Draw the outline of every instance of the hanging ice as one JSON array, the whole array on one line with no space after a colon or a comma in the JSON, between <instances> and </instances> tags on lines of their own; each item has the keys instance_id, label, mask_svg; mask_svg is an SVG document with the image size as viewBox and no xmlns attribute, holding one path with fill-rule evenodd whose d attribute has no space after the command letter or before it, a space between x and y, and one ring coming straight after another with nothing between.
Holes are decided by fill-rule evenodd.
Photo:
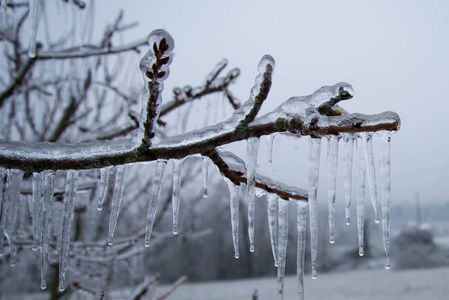
<instances>
[{"instance_id":1,"label":"hanging ice","mask_svg":"<svg viewBox=\"0 0 449 300\"><path fill-rule=\"evenodd\" d=\"M248 230L250 245L250 251L253 253L255 249L254 244L254 231L255 199L255 178L257 166L258 151L259 145L259 137L250 137L247 142L246 158L247 178L247 190L248 212Z\"/></svg>"},{"instance_id":2,"label":"hanging ice","mask_svg":"<svg viewBox=\"0 0 449 300\"><path fill-rule=\"evenodd\" d=\"M126 173L126 166L122 165L118 165L120 166L116 166L116 172L114 189L112 198L111 203L111 209L110 214L109 225L108 244L111 245L113 244L113 237L115 230L119 214L123 193L124 181Z\"/></svg>"},{"instance_id":3,"label":"hanging ice","mask_svg":"<svg viewBox=\"0 0 449 300\"><path fill-rule=\"evenodd\" d=\"M382 208L382 217L383 239L385 254L385 268L388 269L390 268L389 250L390 238L390 210L391 188L391 164L390 160L391 150L391 132L380 132L381 151L380 164L380 169L382 181L381 184Z\"/></svg>"},{"instance_id":4,"label":"hanging ice","mask_svg":"<svg viewBox=\"0 0 449 300\"><path fill-rule=\"evenodd\" d=\"M288 238L288 207L289 201L283 200L279 200L278 222L279 226L278 237L278 268L277 272L278 290L279 299L283 299L284 290L285 268L286 258L286 254Z\"/></svg>"},{"instance_id":5,"label":"hanging ice","mask_svg":"<svg viewBox=\"0 0 449 300\"><path fill-rule=\"evenodd\" d=\"M306 236L307 214L307 203L303 201L297 201L297 285L299 297L300 300L304 300L304 262L305 256Z\"/></svg>"},{"instance_id":6,"label":"hanging ice","mask_svg":"<svg viewBox=\"0 0 449 300\"><path fill-rule=\"evenodd\" d=\"M337 173L338 155L338 151L339 137L335 135L328 135L328 151L327 155L328 163L328 195L329 199L328 202L329 210L328 214L329 220L329 242L333 244L335 241L335 211L336 191Z\"/></svg>"},{"instance_id":7,"label":"hanging ice","mask_svg":"<svg viewBox=\"0 0 449 300\"><path fill-rule=\"evenodd\" d=\"M271 244L274 260L274 264L277 268L278 264L278 236L278 204L279 200L278 195L269 193L267 197L268 204L267 209L268 221L269 229Z\"/></svg>"},{"instance_id":8,"label":"hanging ice","mask_svg":"<svg viewBox=\"0 0 449 300\"><path fill-rule=\"evenodd\" d=\"M266 136L267 145L268 161L268 165L272 165L273 147L274 137L275 139L276 134L271 134Z\"/></svg>"},{"instance_id":9,"label":"hanging ice","mask_svg":"<svg viewBox=\"0 0 449 300\"><path fill-rule=\"evenodd\" d=\"M357 139L356 143L357 145L358 158L357 169L357 219L358 237L359 255L362 256L364 255L364 226L365 194L366 168L365 159L361 143L362 143L361 139Z\"/></svg>"},{"instance_id":10,"label":"hanging ice","mask_svg":"<svg viewBox=\"0 0 449 300\"><path fill-rule=\"evenodd\" d=\"M4 196L3 192L4 186L4 182L6 177L7 171L6 169L0 167L0 217L2 214L3 200ZM2 246L3 234L3 227L4 229L0 218L0 246ZM1 251L0 254L3 254Z\"/></svg>"},{"instance_id":11,"label":"hanging ice","mask_svg":"<svg viewBox=\"0 0 449 300\"><path fill-rule=\"evenodd\" d=\"M350 226L350 212L352 197L352 179L353 157L353 150L354 138L352 134L348 133L344 135L345 147L345 153L343 158L344 164L344 184L345 206L345 210L346 224Z\"/></svg>"},{"instance_id":12,"label":"hanging ice","mask_svg":"<svg viewBox=\"0 0 449 300\"><path fill-rule=\"evenodd\" d=\"M178 234L178 218L179 214L180 198L181 193L180 192L181 187L182 165L182 160L174 160L173 182L172 202L173 212L173 234Z\"/></svg>"},{"instance_id":13,"label":"hanging ice","mask_svg":"<svg viewBox=\"0 0 449 300\"><path fill-rule=\"evenodd\" d=\"M166 160L158 160L156 164L155 173L152 188L150 201L147 216L146 222L145 237L145 246L148 247L150 246L150 239L153 227L153 225L158 205L160 195L163 176L165 172L166 166Z\"/></svg>"},{"instance_id":14,"label":"hanging ice","mask_svg":"<svg viewBox=\"0 0 449 300\"><path fill-rule=\"evenodd\" d=\"M40 0L29 0L29 8L30 26L29 45L29 49L28 53L29 57L33 58L36 57L36 38L38 25L39 17L39 12Z\"/></svg>"},{"instance_id":15,"label":"hanging ice","mask_svg":"<svg viewBox=\"0 0 449 300\"><path fill-rule=\"evenodd\" d=\"M43 221L43 205L44 173L43 172L39 173L33 173L33 180L32 185L33 191L32 196L33 194L33 220L32 218L33 226L33 243L32 250L35 251L39 248L40 240L41 242L41 237Z\"/></svg>"},{"instance_id":16,"label":"hanging ice","mask_svg":"<svg viewBox=\"0 0 449 300\"><path fill-rule=\"evenodd\" d=\"M233 183L229 179L225 178L229 188L230 194L230 213L231 217L232 237L234 246L235 254L235 258L239 258L239 210L240 190L240 186Z\"/></svg>"},{"instance_id":17,"label":"hanging ice","mask_svg":"<svg viewBox=\"0 0 449 300\"><path fill-rule=\"evenodd\" d=\"M2 13L6 12L7 8L7 7L9 0L5 0L1 1L1 11Z\"/></svg>"},{"instance_id":18,"label":"hanging ice","mask_svg":"<svg viewBox=\"0 0 449 300\"><path fill-rule=\"evenodd\" d=\"M371 201L373 206L375 217L375 222L378 223L380 222L378 211L377 189L375 169L374 163L374 159L372 141L372 133L362 133L362 145L365 158L367 177L370 190Z\"/></svg>"},{"instance_id":19,"label":"hanging ice","mask_svg":"<svg viewBox=\"0 0 449 300\"><path fill-rule=\"evenodd\" d=\"M48 262L48 248L51 236L52 226L52 207L53 203L54 181L54 171L44 171L43 186L43 209L42 216L43 220L41 236L40 251L41 273L41 289L45 289L47 285L46 282L46 277Z\"/></svg>"},{"instance_id":20,"label":"hanging ice","mask_svg":"<svg viewBox=\"0 0 449 300\"><path fill-rule=\"evenodd\" d=\"M61 232L59 240L59 290L62 291L65 289L65 276L67 268L67 262L69 250L69 246L71 233L71 227L74 214L74 210L77 190L78 186L78 177L79 173L75 170L68 170L66 176L66 181L64 203L63 215Z\"/></svg>"},{"instance_id":21,"label":"hanging ice","mask_svg":"<svg viewBox=\"0 0 449 300\"><path fill-rule=\"evenodd\" d=\"M16 224L19 206L20 187L24 172L20 170L16 169L8 169L7 172L7 176L6 185L1 218L1 227L3 230L4 236L8 239L10 258L10 265L15 267L16 261L16 241L17 235L16 228ZM1 237L3 240L3 235Z\"/></svg>"},{"instance_id":22,"label":"hanging ice","mask_svg":"<svg viewBox=\"0 0 449 300\"><path fill-rule=\"evenodd\" d=\"M103 203L104 203L107 191L109 179L110 171L112 168L112 166L107 166L109 167L102 168L100 171L99 191L99 193L97 203L97 208L100 212L102 209Z\"/></svg>"},{"instance_id":23,"label":"hanging ice","mask_svg":"<svg viewBox=\"0 0 449 300\"><path fill-rule=\"evenodd\" d=\"M207 157L203 157L202 160L202 166L203 184L203 197L206 198L208 197L208 188L207 190L208 182L208 168L209 160Z\"/></svg>"},{"instance_id":24,"label":"hanging ice","mask_svg":"<svg viewBox=\"0 0 449 300\"><path fill-rule=\"evenodd\" d=\"M312 277L314 280L317 276L317 261L316 263L317 256L318 234L318 210L317 193L319 177L319 172L321 149L321 138L311 138L309 145L309 172L308 195L309 208L310 226L311 248L312 270Z\"/></svg>"}]
</instances>

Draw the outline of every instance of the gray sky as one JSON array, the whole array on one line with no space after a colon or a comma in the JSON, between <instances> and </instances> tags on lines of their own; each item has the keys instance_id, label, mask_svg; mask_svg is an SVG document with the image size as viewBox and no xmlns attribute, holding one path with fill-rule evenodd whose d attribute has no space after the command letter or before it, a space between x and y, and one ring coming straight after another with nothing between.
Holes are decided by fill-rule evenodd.
<instances>
[{"instance_id":1,"label":"gray sky","mask_svg":"<svg viewBox=\"0 0 449 300\"><path fill-rule=\"evenodd\" d=\"M169 98L172 87L200 84L210 69L223 58L228 58L230 67L239 67L242 73L238 82L231 90L243 101L247 99L255 78L259 59L265 54L270 54L276 59L276 68L271 93L261 113L271 110L290 97L310 94L321 86L344 81L351 83L355 91L355 98L341 104L347 111L372 114L390 110L395 111L401 116L402 123L401 130L392 137L392 177L393 201L412 201L416 192L420 192L422 200L449 200L444 186L449 183L448 127L449 98L447 90L449 78L449 1L299 1L244 1L240 0L216 1L205 0L199 1L127 1L109 0L105 20L113 21L113 8L125 8L125 21L139 21L139 26L128 33L125 39L129 40L146 35L154 29L163 28L169 31L175 39L175 58L171 66L171 75L167 81L165 99ZM274 167L266 167L264 151L265 143L261 143L260 165L263 173L292 185L307 188L307 142L283 137L275 141ZM321 197L326 197L326 143L322 145ZM104 9L101 1L97 1L97 13ZM342 175L337 183L339 191L343 189Z\"/></svg>"}]
</instances>

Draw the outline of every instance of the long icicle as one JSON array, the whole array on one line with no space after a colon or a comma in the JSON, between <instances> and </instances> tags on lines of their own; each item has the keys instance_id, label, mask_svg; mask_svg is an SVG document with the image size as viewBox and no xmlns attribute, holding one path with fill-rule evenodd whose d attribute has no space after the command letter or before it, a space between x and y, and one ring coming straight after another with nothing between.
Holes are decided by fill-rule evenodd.
<instances>
[{"instance_id":1,"label":"long icicle","mask_svg":"<svg viewBox=\"0 0 449 300\"><path fill-rule=\"evenodd\" d=\"M284 292L285 267L286 261L286 254L288 239L288 209L289 201L284 200L280 199L279 202L278 221L279 225L278 238L278 267L277 271L278 293L278 299L282 300Z\"/></svg>"},{"instance_id":2,"label":"long icicle","mask_svg":"<svg viewBox=\"0 0 449 300\"><path fill-rule=\"evenodd\" d=\"M271 245L274 259L274 266L278 266L278 224L278 207L279 197L275 194L270 193L267 197L268 204L267 208L267 212L269 229Z\"/></svg>"},{"instance_id":3,"label":"long icicle","mask_svg":"<svg viewBox=\"0 0 449 300\"><path fill-rule=\"evenodd\" d=\"M239 257L239 214L240 192L240 186L233 183L229 179L225 178L229 188L230 194L230 210L231 220L232 236L235 253L235 258L238 259Z\"/></svg>"},{"instance_id":4,"label":"long icicle","mask_svg":"<svg viewBox=\"0 0 449 300\"><path fill-rule=\"evenodd\" d=\"M311 248L312 270L312 278L315 279L317 278L317 257L318 235L318 207L317 194L319 177L319 173L321 150L321 138L311 138L309 145L309 172L308 195L309 208L310 226Z\"/></svg>"},{"instance_id":5,"label":"long icicle","mask_svg":"<svg viewBox=\"0 0 449 300\"><path fill-rule=\"evenodd\" d=\"M33 173L33 180L32 184L33 192L32 190L33 202L33 216L32 220L33 232L33 243L32 250L34 251L38 250L40 244L41 238L42 229L43 221L43 209L44 177L44 173L42 172L40 173Z\"/></svg>"},{"instance_id":6,"label":"long icicle","mask_svg":"<svg viewBox=\"0 0 449 300\"><path fill-rule=\"evenodd\" d=\"M39 12L40 0L29 0L29 6L30 26L29 45L29 49L28 53L29 57L33 58L36 57L36 38L39 19Z\"/></svg>"},{"instance_id":7,"label":"long icicle","mask_svg":"<svg viewBox=\"0 0 449 300\"><path fill-rule=\"evenodd\" d=\"M390 269L389 247L390 243L390 211L391 189L391 159L390 161L391 153L391 132L380 132L381 154L380 161L382 184L381 183L382 193L381 192L382 200L382 217L383 239L385 254L385 268Z\"/></svg>"},{"instance_id":8,"label":"long icicle","mask_svg":"<svg viewBox=\"0 0 449 300\"><path fill-rule=\"evenodd\" d=\"M99 191L99 193L97 203L97 208L100 212L102 210L104 201L105 201L108 185L110 175L110 171L113 167L111 166L107 166L109 167L102 168L100 171Z\"/></svg>"},{"instance_id":9,"label":"long icicle","mask_svg":"<svg viewBox=\"0 0 449 300\"><path fill-rule=\"evenodd\" d=\"M202 167L203 185L203 197L206 198L208 197L208 173L209 159L207 156L203 156L205 157L202 157Z\"/></svg>"},{"instance_id":10,"label":"long icicle","mask_svg":"<svg viewBox=\"0 0 449 300\"><path fill-rule=\"evenodd\" d=\"M156 164L155 173L152 188L151 197L150 201L146 220L145 239L145 247L150 247L150 240L158 205L161 189L162 184L162 180L164 175L167 163L165 160L158 160Z\"/></svg>"},{"instance_id":11,"label":"long icicle","mask_svg":"<svg viewBox=\"0 0 449 300\"><path fill-rule=\"evenodd\" d=\"M367 178L370 189L370 193L372 205L374 210L375 218L375 222L378 223L380 222L378 211L377 185L376 180L376 174L375 170L373 150L372 139L372 133L362 133L362 144L363 150L365 157L366 170L367 174Z\"/></svg>"},{"instance_id":12,"label":"long icicle","mask_svg":"<svg viewBox=\"0 0 449 300\"><path fill-rule=\"evenodd\" d=\"M307 207L307 203L303 201L297 201L297 285L299 297L300 300L304 300L304 269L305 251L306 243Z\"/></svg>"},{"instance_id":13,"label":"long icicle","mask_svg":"<svg viewBox=\"0 0 449 300\"><path fill-rule=\"evenodd\" d=\"M328 138L328 151L327 155L328 165L328 205L329 209L328 213L329 223L329 241L332 245L335 241L335 207L336 195L337 173L338 155L339 137L335 135L329 135Z\"/></svg>"},{"instance_id":14,"label":"long icicle","mask_svg":"<svg viewBox=\"0 0 449 300\"><path fill-rule=\"evenodd\" d=\"M67 268L67 261L68 257L70 240L71 232L71 227L74 214L74 210L77 190L78 186L78 177L79 173L75 170L68 170L66 176L66 180L65 193L61 232L59 240L59 290L62 291L65 289L65 276Z\"/></svg>"},{"instance_id":15,"label":"long icicle","mask_svg":"<svg viewBox=\"0 0 449 300\"><path fill-rule=\"evenodd\" d=\"M40 285L41 289L46 289L47 285L46 280L46 276L48 264L48 249L50 241L52 228L52 207L53 203L54 181L54 171L44 171L43 186L43 209L42 216L43 220L41 236L40 249L41 276L41 283Z\"/></svg>"},{"instance_id":16,"label":"long icicle","mask_svg":"<svg viewBox=\"0 0 449 300\"><path fill-rule=\"evenodd\" d=\"M357 174L357 217L358 239L359 255L362 256L364 255L364 221L365 199L365 191L366 171L366 167L364 153L361 143L363 143L359 137L356 141L358 155Z\"/></svg>"},{"instance_id":17,"label":"long icicle","mask_svg":"<svg viewBox=\"0 0 449 300\"><path fill-rule=\"evenodd\" d=\"M115 182L113 194L111 202L111 207L109 223L108 238L108 244L111 245L113 244L113 237L117 223L118 218L120 210L121 202L123 197L123 193L124 181L126 174L126 165L117 165L116 168Z\"/></svg>"},{"instance_id":18,"label":"long icicle","mask_svg":"<svg viewBox=\"0 0 449 300\"><path fill-rule=\"evenodd\" d=\"M353 135L348 133L344 135L345 147L345 151L343 159L344 163L344 184L345 206L345 212L346 224L350 226L350 213L352 198L352 179L353 159L354 137Z\"/></svg>"},{"instance_id":19,"label":"long icicle","mask_svg":"<svg viewBox=\"0 0 449 300\"><path fill-rule=\"evenodd\" d=\"M247 142L246 162L247 174L247 190L248 212L248 232L250 244L250 251L254 252L255 248L254 239L254 230L255 226L254 222L255 216L255 178L257 166L258 151L259 145L259 137L250 137Z\"/></svg>"},{"instance_id":20,"label":"long icicle","mask_svg":"<svg viewBox=\"0 0 449 300\"><path fill-rule=\"evenodd\" d=\"M172 202L173 214L173 234L177 235L178 234L179 226L178 221L180 202L180 198L181 194L180 191L181 187L182 165L182 160L175 160L174 162L173 181Z\"/></svg>"}]
</instances>

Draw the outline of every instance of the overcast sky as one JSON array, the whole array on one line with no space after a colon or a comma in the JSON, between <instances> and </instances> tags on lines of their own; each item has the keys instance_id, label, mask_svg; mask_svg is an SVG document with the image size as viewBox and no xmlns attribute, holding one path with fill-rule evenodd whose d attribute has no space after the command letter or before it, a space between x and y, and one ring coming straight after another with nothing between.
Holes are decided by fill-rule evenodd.
<instances>
[{"instance_id":1,"label":"overcast sky","mask_svg":"<svg viewBox=\"0 0 449 300\"><path fill-rule=\"evenodd\" d=\"M345 81L353 85L356 97L341 104L347 111L372 114L390 110L397 112L402 120L401 130L392 137L393 201L412 201L416 192L420 192L422 200L449 200L445 188L449 182L449 156L448 152L449 106L448 88L449 84L449 1L296 1L244 1L240 0L214 1L209 0L195 1L127 1L109 0L106 9L101 0L96 3L97 14L102 15L98 23L111 21L115 18L114 9L125 8L125 21L139 21L139 26L129 32L124 39L131 40L146 35L154 29L163 28L169 31L175 39L175 58L171 66L171 74L166 83L166 90L179 86L200 84L210 69L223 58L228 58L230 66L240 67L242 76L232 90L242 101L247 99L255 78L259 59L265 54L270 54L276 59L276 69L271 92L261 112L267 112L292 96L307 95L324 85ZM262 172L291 185L307 188L307 140L299 141L289 138L278 138L275 143L274 167L267 168L264 155L265 143L261 143L260 163ZM323 143L320 197L326 197L326 143ZM343 190L343 183L340 176L337 189Z\"/></svg>"}]
</instances>

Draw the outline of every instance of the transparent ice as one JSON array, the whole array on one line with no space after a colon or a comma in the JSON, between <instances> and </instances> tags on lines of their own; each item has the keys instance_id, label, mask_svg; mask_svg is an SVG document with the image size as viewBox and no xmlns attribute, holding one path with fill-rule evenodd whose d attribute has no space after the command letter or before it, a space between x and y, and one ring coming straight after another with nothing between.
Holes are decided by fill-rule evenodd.
<instances>
[{"instance_id":1,"label":"transparent ice","mask_svg":"<svg viewBox=\"0 0 449 300\"><path fill-rule=\"evenodd\" d=\"M378 223L380 222L378 211L377 187L376 178L376 173L375 169L373 149L372 138L373 137L372 133L361 133L362 141L362 146L365 158L367 177L368 182L370 190L371 201L373 206L375 217L375 222Z\"/></svg>"},{"instance_id":2,"label":"transparent ice","mask_svg":"<svg viewBox=\"0 0 449 300\"><path fill-rule=\"evenodd\" d=\"M110 171L112 168L112 166L110 166L100 169L100 170L99 193L97 203L97 209L101 211L106 197L109 179L110 175Z\"/></svg>"},{"instance_id":3,"label":"transparent ice","mask_svg":"<svg viewBox=\"0 0 449 300\"><path fill-rule=\"evenodd\" d=\"M47 285L46 280L46 276L48 264L48 254L49 244L51 239L52 225L52 215L53 199L54 187L55 175L54 171L44 171L43 186L43 209L42 215L43 221L40 245L40 252L41 274L41 281L40 285L41 289L45 289Z\"/></svg>"},{"instance_id":4,"label":"transparent ice","mask_svg":"<svg viewBox=\"0 0 449 300\"><path fill-rule=\"evenodd\" d=\"M336 195L337 175L338 153L339 140L339 136L333 135L328 135L328 150L327 154L328 166L328 203L329 209L328 214L329 220L329 242L333 244L335 241L335 207Z\"/></svg>"},{"instance_id":5,"label":"transparent ice","mask_svg":"<svg viewBox=\"0 0 449 300\"><path fill-rule=\"evenodd\" d=\"M391 153L391 132L379 132L381 148L380 163L381 185L382 207L382 217L383 239L385 254L385 268L388 269L390 268L389 250L390 240L390 210L391 188L391 163L390 159Z\"/></svg>"},{"instance_id":6,"label":"transparent ice","mask_svg":"<svg viewBox=\"0 0 449 300\"><path fill-rule=\"evenodd\" d=\"M181 188L182 168L182 160L174 160L173 183L172 199L173 219L173 234L178 234L179 226L178 221L180 202L180 198L181 194L180 192Z\"/></svg>"},{"instance_id":7,"label":"transparent ice","mask_svg":"<svg viewBox=\"0 0 449 300\"><path fill-rule=\"evenodd\" d=\"M278 299L283 299L284 289L285 269L287 249L288 235L288 209L289 201L284 200L280 199L278 203L279 203L278 220L279 227L278 232L278 263L277 270L278 292Z\"/></svg>"},{"instance_id":8,"label":"transparent ice","mask_svg":"<svg viewBox=\"0 0 449 300\"><path fill-rule=\"evenodd\" d=\"M304 300L304 271L305 249L306 245L307 209L307 202L303 201L297 201L297 285L299 297L300 300Z\"/></svg>"},{"instance_id":9,"label":"transparent ice","mask_svg":"<svg viewBox=\"0 0 449 300\"><path fill-rule=\"evenodd\" d=\"M235 253L235 258L239 258L239 213L240 191L240 186L233 183L229 179L225 178L229 188L230 194L230 207L231 223L232 237Z\"/></svg>"},{"instance_id":10,"label":"transparent ice","mask_svg":"<svg viewBox=\"0 0 449 300\"><path fill-rule=\"evenodd\" d=\"M268 194L267 199L268 204L267 207L267 212L269 229L271 245L274 259L274 266L278 267L278 254L277 256L278 250L278 209L279 197L275 194Z\"/></svg>"},{"instance_id":11,"label":"transparent ice","mask_svg":"<svg viewBox=\"0 0 449 300\"><path fill-rule=\"evenodd\" d=\"M362 143L362 141L359 137L356 141L357 151L358 156L357 167L357 219L358 239L359 255L362 256L364 255L364 222L365 200L365 191L366 171L366 167L364 153Z\"/></svg>"},{"instance_id":12,"label":"transparent ice","mask_svg":"<svg viewBox=\"0 0 449 300\"><path fill-rule=\"evenodd\" d=\"M317 138L310 138L309 147L309 181L308 185L309 189L308 195L310 224L311 250L312 270L312 278L316 279L317 275L317 257L318 235L318 206L317 193L318 189L319 173L321 150L321 139Z\"/></svg>"},{"instance_id":13,"label":"transparent ice","mask_svg":"<svg viewBox=\"0 0 449 300\"><path fill-rule=\"evenodd\" d=\"M208 174L209 158L207 157L202 157L202 166L203 184L203 197L206 198L208 197Z\"/></svg>"},{"instance_id":14,"label":"transparent ice","mask_svg":"<svg viewBox=\"0 0 449 300\"><path fill-rule=\"evenodd\" d=\"M247 176L247 191L248 213L248 231L250 243L250 251L254 252L255 248L254 243L254 231L255 199L255 178L256 174L258 153L259 143L259 138L255 137L250 137L247 142L246 160Z\"/></svg>"},{"instance_id":15,"label":"transparent ice","mask_svg":"<svg viewBox=\"0 0 449 300\"><path fill-rule=\"evenodd\" d=\"M113 244L113 237L117 223L118 218L123 195L124 182L126 174L126 165L117 165L116 168L115 182L113 194L111 202L111 207L109 223L108 238L108 244L111 245Z\"/></svg>"},{"instance_id":16,"label":"transparent ice","mask_svg":"<svg viewBox=\"0 0 449 300\"><path fill-rule=\"evenodd\" d=\"M352 180L353 158L354 138L353 134L346 133L348 134L344 134L344 150L345 150L343 159L344 167L344 184L345 206L345 212L346 224L350 226L350 211L352 199Z\"/></svg>"},{"instance_id":17,"label":"transparent ice","mask_svg":"<svg viewBox=\"0 0 449 300\"><path fill-rule=\"evenodd\" d=\"M38 26L39 18L39 12L40 0L29 0L29 8L30 26L29 45L29 49L28 53L29 57L33 58L36 57L36 38Z\"/></svg>"}]
</instances>

